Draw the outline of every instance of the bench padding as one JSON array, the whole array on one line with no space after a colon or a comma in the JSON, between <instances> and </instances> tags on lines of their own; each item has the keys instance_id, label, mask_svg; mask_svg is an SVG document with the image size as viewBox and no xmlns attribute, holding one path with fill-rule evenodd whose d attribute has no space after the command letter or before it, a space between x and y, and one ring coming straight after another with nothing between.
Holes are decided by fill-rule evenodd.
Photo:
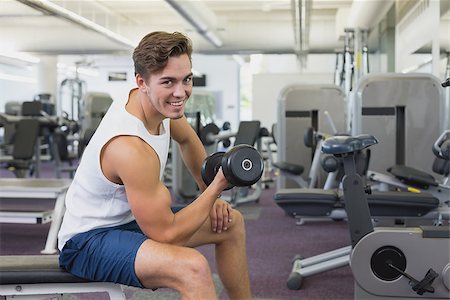
<instances>
[{"instance_id":1,"label":"bench padding","mask_svg":"<svg viewBox=\"0 0 450 300\"><path fill-rule=\"evenodd\" d=\"M313 189L279 189L274 196L275 203L282 208L288 215L297 216L309 216L313 217L320 216L328 216L336 207L337 203L339 200L337 193L331 190Z\"/></svg>"},{"instance_id":2,"label":"bench padding","mask_svg":"<svg viewBox=\"0 0 450 300\"><path fill-rule=\"evenodd\" d=\"M439 199L428 193L415 193L407 192L385 191L375 191L368 195L367 198L372 216L401 217L420 217L439 207Z\"/></svg>"},{"instance_id":3,"label":"bench padding","mask_svg":"<svg viewBox=\"0 0 450 300\"><path fill-rule=\"evenodd\" d=\"M74 283L89 282L86 280L75 276L60 268L58 260L58 255L26 255L21 256L0 256L0 285L13 284L25 284L48 283Z\"/></svg>"},{"instance_id":4,"label":"bench padding","mask_svg":"<svg viewBox=\"0 0 450 300\"><path fill-rule=\"evenodd\" d=\"M372 217L421 217L433 210L439 208L439 199L428 193L418 193L387 191L373 191L372 194L367 195L367 199ZM313 217L330 215L333 209L344 207L344 198L342 192L337 193L336 191L317 189L280 189L274 196L275 203L285 210L287 214L294 216L308 216Z\"/></svg>"}]
</instances>

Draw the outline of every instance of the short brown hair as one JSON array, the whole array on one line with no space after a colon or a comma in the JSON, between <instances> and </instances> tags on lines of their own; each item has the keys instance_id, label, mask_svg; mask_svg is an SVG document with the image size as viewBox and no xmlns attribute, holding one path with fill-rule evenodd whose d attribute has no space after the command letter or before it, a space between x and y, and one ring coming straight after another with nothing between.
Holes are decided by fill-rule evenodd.
<instances>
[{"instance_id":1,"label":"short brown hair","mask_svg":"<svg viewBox=\"0 0 450 300\"><path fill-rule=\"evenodd\" d=\"M167 32L156 31L148 34L143 38L133 52L133 58L135 70L135 74L140 74L145 79L147 79L150 73L162 70L167 64L169 57L174 56L179 56L186 53L191 61L192 47L190 39L182 33L176 32L171 33Z\"/></svg>"}]
</instances>

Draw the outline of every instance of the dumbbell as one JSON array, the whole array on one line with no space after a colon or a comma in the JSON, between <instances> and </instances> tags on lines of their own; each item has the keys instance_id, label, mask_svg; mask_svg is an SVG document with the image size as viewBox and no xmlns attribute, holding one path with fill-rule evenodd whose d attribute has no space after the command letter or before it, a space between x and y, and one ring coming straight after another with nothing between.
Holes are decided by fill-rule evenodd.
<instances>
[{"instance_id":1,"label":"dumbbell","mask_svg":"<svg viewBox=\"0 0 450 300\"><path fill-rule=\"evenodd\" d=\"M243 145L238 145L225 152L217 152L207 157L203 163L201 172L203 181L208 185L212 182L220 167L222 167L223 174L229 183L229 185L225 190L231 189L235 186L241 187L242 186L249 186L257 182L262 176L264 166L262 157L256 149L249 145L241 144Z\"/></svg>"},{"instance_id":2,"label":"dumbbell","mask_svg":"<svg viewBox=\"0 0 450 300\"><path fill-rule=\"evenodd\" d=\"M231 143L229 139L231 137L233 137L237 134L234 132L227 132L221 133L221 129L214 123L210 123L201 128L199 135L200 139L204 145L208 146L212 145L217 141L222 141L225 148L229 147ZM227 131L231 128L229 122L225 122L222 127L222 131Z\"/></svg>"}]
</instances>

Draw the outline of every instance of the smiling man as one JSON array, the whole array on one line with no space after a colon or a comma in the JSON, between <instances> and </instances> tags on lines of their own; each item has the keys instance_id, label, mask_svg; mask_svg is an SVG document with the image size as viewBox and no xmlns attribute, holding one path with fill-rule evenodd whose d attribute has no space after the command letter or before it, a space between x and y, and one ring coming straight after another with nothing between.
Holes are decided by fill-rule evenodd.
<instances>
[{"instance_id":1,"label":"smiling man","mask_svg":"<svg viewBox=\"0 0 450 300\"><path fill-rule=\"evenodd\" d=\"M84 152L79 166L66 197L66 211L59 235L60 265L73 274L94 281L107 281L145 288L169 287L178 290L183 299L213 299L217 298L208 262L203 255L193 248L206 244L215 244L217 269L230 299L251 299L247 264L245 227L242 215L217 197L228 184L220 169L210 186L206 186L201 177L201 166L206 154L203 146L184 116L184 107L192 91L192 47L189 39L181 33L152 32L143 38L133 53L137 87L130 91L127 102L116 101L109 109ZM170 138L178 142L183 159L202 191L201 195L189 205L174 214L171 209L171 194L161 180L168 154Z\"/></svg>"}]
</instances>

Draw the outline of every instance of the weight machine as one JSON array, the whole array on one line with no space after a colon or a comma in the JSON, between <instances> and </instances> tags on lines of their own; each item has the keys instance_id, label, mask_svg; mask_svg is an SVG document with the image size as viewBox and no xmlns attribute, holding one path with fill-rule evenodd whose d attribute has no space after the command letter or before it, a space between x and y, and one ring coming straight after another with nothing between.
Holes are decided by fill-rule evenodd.
<instances>
[{"instance_id":1,"label":"weight machine","mask_svg":"<svg viewBox=\"0 0 450 300\"><path fill-rule=\"evenodd\" d=\"M334 79L335 84L343 89L346 95L350 93L361 77L369 73L369 60L368 37L368 30L359 28L346 28L344 31L345 34L344 39L344 48L342 52L336 52L336 59Z\"/></svg>"}]
</instances>

